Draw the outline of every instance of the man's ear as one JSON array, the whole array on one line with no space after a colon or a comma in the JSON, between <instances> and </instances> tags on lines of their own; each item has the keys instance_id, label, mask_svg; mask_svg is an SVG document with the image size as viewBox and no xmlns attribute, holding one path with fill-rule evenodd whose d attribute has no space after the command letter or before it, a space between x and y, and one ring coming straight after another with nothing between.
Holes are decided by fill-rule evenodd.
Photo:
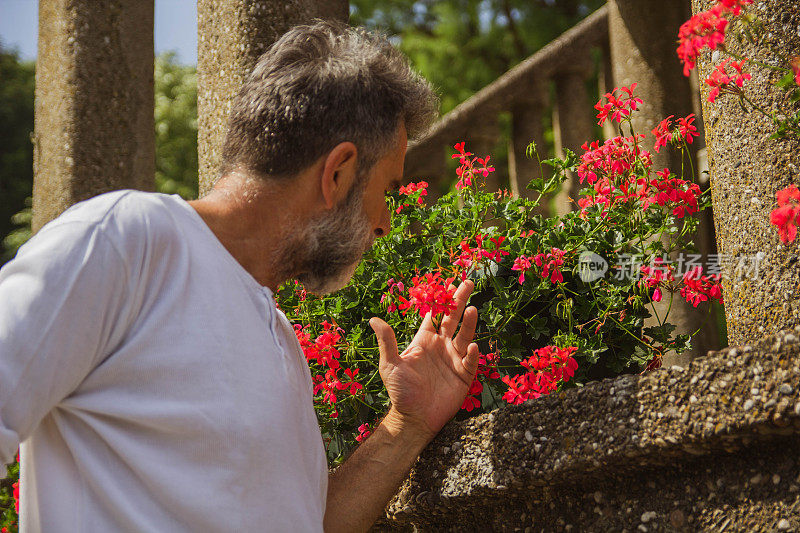
<instances>
[{"instance_id":1,"label":"man's ear","mask_svg":"<svg viewBox=\"0 0 800 533\"><path fill-rule=\"evenodd\" d=\"M333 148L325 158L322 168L321 181L321 191L323 202L327 209L331 209L341 201L346 195L355 181L357 169L357 147L351 142L342 142Z\"/></svg>"}]
</instances>

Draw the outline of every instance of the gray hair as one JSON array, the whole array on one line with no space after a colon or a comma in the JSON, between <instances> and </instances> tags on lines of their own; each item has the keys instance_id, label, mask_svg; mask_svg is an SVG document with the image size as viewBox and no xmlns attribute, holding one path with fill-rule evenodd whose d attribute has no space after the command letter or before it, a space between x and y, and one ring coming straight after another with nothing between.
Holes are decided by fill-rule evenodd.
<instances>
[{"instance_id":1,"label":"gray hair","mask_svg":"<svg viewBox=\"0 0 800 533\"><path fill-rule=\"evenodd\" d=\"M438 113L438 100L428 82L411 69L405 56L390 44L385 36L337 23L318 21L311 25L296 26L283 35L258 61L233 103L222 155L222 175L237 169L253 172L262 177L289 178L311 165L341 142L350 141L357 146L359 174L364 174L394 146L399 125L404 124L410 140L424 132Z\"/></svg>"}]
</instances>

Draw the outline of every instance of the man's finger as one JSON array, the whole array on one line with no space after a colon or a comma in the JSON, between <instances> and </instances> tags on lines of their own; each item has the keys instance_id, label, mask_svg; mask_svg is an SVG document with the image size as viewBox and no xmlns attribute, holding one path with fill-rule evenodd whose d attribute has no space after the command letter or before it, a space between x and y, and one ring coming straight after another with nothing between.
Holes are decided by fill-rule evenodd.
<instances>
[{"instance_id":1,"label":"man's finger","mask_svg":"<svg viewBox=\"0 0 800 533\"><path fill-rule=\"evenodd\" d=\"M425 331L436 334L439 333L437 329L434 325L432 317L432 311L428 311L424 317L421 325L418 332Z\"/></svg>"},{"instance_id":2,"label":"man's finger","mask_svg":"<svg viewBox=\"0 0 800 533\"><path fill-rule=\"evenodd\" d=\"M378 343L380 358L380 366L382 367L386 364L397 365L400 361L396 338L394 331L385 321L377 317L370 318L369 324L375 333Z\"/></svg>"},{"instance_id":3,"label":"man's finger","mask_svg":"<svg viewBox=\"0 0 800 533\"><path fill-rule=\"evenodd\" d=\"M468 347L472 341L475 333L478 317L477 309L473 306L471 306L464 311L464 315L462 323L458 333L453 340L453 344L459 354L463 354L467 352Z\"/></svg>"},{"instance_id":4,"label":"man's finger","mask_svg":"<svg viewBox=\"0 0 800 533\"><path fill-rule=\"evenodd\" d=\"M476 343L472 343L468 346L466 355L462 359L462 363L464 367L473 380L477 372L478 366L479 348Z\"/></svg>"},{"instance_id":5,"label":"man's finger","mask_svg":"<svg viewBox=\"0 0 800 533\"><path fill-rule=\"evenodd\" d=\"M456 309L443 319L441 330L442 334L447 337L452 337L460 320L469 297L474 287L474 283L470 280L465 280L458 288L455 293L454 298L456 305Z\"/></svg>"}]
</instances>

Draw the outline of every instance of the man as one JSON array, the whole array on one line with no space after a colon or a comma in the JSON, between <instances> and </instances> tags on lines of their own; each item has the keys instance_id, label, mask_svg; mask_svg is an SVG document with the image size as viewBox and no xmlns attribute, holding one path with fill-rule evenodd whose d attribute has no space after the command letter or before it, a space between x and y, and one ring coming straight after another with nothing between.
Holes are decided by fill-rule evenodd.
<instances>
[{"instance_id":1,"label":"man","mask_svg":"<svg viewBox=\"0 0 800 533\"><path fill-rule=\"evenodd\" d=\"M283 281L297 277L315 292L330 292L346 284L365 249L389 231L390 216L383 195L401 179L407 138L428 125L436 105L432 92L385 39L354 29L319 22L289 31L261 58L233 104L221 176L210 195L191 203L169 196L128 191L113 192L77 205L41 230L0 273L0 459L9 463L22 440L21 525L25 531L312 531L365 531L379 514L423 448L459 408L477 369L476 308L465 306L473 285L466 281L456 291L457 309L436 329L428 316L411 344L400 355L392 329L378 317L371 320L380 348L380 372L393 406L373 433L329 479L320 435L312 405L310 372L286 317L276 309L272 295Z\"/></svg>"}]
</instances>

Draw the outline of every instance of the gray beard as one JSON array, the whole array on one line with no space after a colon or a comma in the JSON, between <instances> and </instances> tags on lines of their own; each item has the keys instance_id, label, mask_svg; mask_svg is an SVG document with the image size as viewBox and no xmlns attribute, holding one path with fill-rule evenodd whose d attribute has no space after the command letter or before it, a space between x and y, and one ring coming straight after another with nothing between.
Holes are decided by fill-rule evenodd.
<instances>
[{"instance_id":1,"label":"gray beard","mask_svg":"<svg viewBox=\"0 0 800 533\"><path fill-rule=\"evenodd\" d=\"M361 178L353 185L346 198L332 210L309 222L286 247L285 252L278 255L284 259L282 267L290 270L309 292L321 295L332 293L347 285L359 263L364 252L371 246L372 240L369 221L364 214L363 203L367 179Z\"/></svg>"}]
</instances>

